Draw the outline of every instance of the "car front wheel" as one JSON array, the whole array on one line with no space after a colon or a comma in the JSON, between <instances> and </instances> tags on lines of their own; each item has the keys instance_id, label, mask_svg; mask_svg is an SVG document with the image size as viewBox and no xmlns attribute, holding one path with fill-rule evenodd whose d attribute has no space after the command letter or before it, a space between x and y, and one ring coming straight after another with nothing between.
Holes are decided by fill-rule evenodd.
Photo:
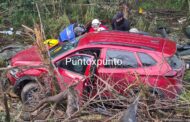
<instances>
[{"instance_id":1,"label":"car front wheel","mask_svg":"<svg viewBox=\"0 0 190 122\"><path fill-rule=\"evenodd\" d=\"M44 120L45 118L49 113L49 108L45 108L39 111L36 115L32 115L29 111L31 111L35 110L36 106L38 106L41 100L45 98L45 93L43 89L39 89L41 88L38 83L34 82L29 82L31 83L27 83L23 88L21 92L21 98L23 105L23 114L21 118L26 121L26 120L29 121L31 119L30 116L33 116L35 119Z\"/></svg>"},{"instance_id":2,"label":"car front wheel","mask_svg":"<svg viewBox=\"0 0 190 122\"><path fill-rule=\"evenodd\" d=\"M23 88L21 92L21 99L23 103L23 104L28 106L33 107L38 103L40 99L40 95L39 92L40 94L40 89L38 84L34 82L29 82L31 83L26 84Z\"/></svg>"}]
</instances>

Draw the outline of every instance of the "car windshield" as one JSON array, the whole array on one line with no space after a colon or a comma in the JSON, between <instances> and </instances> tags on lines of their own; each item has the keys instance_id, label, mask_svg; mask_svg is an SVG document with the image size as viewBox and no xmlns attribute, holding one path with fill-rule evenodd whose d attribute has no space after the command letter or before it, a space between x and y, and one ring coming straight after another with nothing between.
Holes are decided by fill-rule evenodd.
<instances>
[{"instance_id":1,"label":"car windshield","mask_svg":"<svg viewBox=\"0 0 190 122\"><path fill-rule=\"evenodd\" d=\"M50 52L51 59L52 58L54 58L61 54L62 54L72 49L73 49L77 46L78 42L79 41L81 37L77 37L79 38L76 38L75 42L72 42L72 43L68 41L61 44L57 45L49 50Z\"/></svg>"},{"instance_id":2,"label":"car windshield","mask_svg":"<svg viewBox=\"0 0 190 122\"><path fill-rule=\"evenodd\" d=\"M183 64L182 60L180 60L175 54L174 56L167 58L167 60L169 64L173 69L177 69L181 68Z\"/></svg>"}]
</instances>

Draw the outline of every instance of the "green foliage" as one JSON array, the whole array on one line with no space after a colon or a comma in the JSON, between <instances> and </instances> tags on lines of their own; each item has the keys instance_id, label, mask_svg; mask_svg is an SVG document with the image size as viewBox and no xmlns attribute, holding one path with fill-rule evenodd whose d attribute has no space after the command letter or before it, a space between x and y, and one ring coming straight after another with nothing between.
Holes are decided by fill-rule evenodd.
<instances>
[{"instance_id":1,"label":"green foliage","mask_svg":"<svg viewBox=\"0 0 190 122\"><path fill-rule=\"evenodd\" d=\"M93 17L94 19L96 15L95 8L93 7L89 7L88 10L85 15L85 22L87 22L93 19Z\"/></svg>"},{"instance_id":2,"label":"green foliage","mask_svg":"<svg viewBox=\"0 0 190 122\"><path fill-rule=\"evenodd\" d=\"M0 120L1 122L5 122L5 117L6 113L1 111L0 114Z\"/></svg>"},{"instance_id":3,"label":"green foliage","mask_svg":"<svg viewBox=\"0 0 190 122\"><path fill-rule=\"evenodd\" d=\"M187 70L185 74L184 79L185 81L190 82L190 70Z\"/></svg>"},{"instance_id":4,"label":"green foliage","mask_svg":"<svg viewBox=\"0 0 190 122\"><path fill-rule=\"evenodd\" d=\"M66 0L17 0L13 1L9 0L3 0L5 1L0 3L0 17L0 24L2 24L2 18L4 18L10 21L13 27L21 27L22 24L32 27L34 23L39 22L38 12L37 11L36 7L36 3L38 4L41 17L44 27L46 34L46 36L51 37L53 37L57 35L60 30L70 23L76 22L85 24L95 18L100 18L98 19L105 20L109 24L111 23L109 23L113 16L119 8L118 4L123 0ZM145 9L165 9L163 8L170 9L181 10L186 4L186 0L150 0L142 0L144 1L136 5L138 6L142 6L144 10ZM138 21L137 28L139 27L140 30L151 30L148 23L146 21L144 22L144 18L140 18ZM129 1L135 8L135 0L129 0Z\"/></svg>"},{"instance_id":5,"label":"green foliage","mask_svg":"<svg viewBox=\"0 0 190 122\"><path fill-rule=\"evenodd\" d=\"M185 0L144 0L144 2L143 2L139 5L143 7L141 8L148 9L167 9L178 10L182 10L184 7L187 1Z\"/></svg>"},{"instance_id":6,"label":"green foliage","mask_svg":"<svg viewBox=\"0 0 190 122\"><path fill-rule=\"evenodd\" d=\"M148 31L149 26L149 22L144 18L141 16L140 16L137 21L137 23L135 27L142 31L146 31L144 32Z\"/></svg>"},{"instance_id":7,"label":"green foliage","mask_svg":"<svg viewBox=\"0 0 190 122\"><path fill-rule=\"evenodd\" d=\"M55 38L57 36L57 32L58 32L62 31L59 29L62 29L71 23L70 22L70 21L68 17L65 12L64 13L63 15L56 18L51 18L44 20L45 30L49 38Z\"/></svg>"},{"instance_id":8,"label":"green foliage","mask_svg":"<svg viewBox=\"0 0 190 122\"><path fill-rule=\"evenodd\" d=\"M190 91L188 90L185 91L185 93L184 91L182 95L180 95L180 99L183 101L187 101L190 102Z\"/></svg>"},{"instance_id":9,"label":"green foliage","mask_svg":"<svg viewBox=\"0 0 190 122\"><path fill-rule=\"evenodd\" d=\"M190 102L190 88L189 84L190 80L190 70L186 70L185 76L184 77L184 81L187 82L187 85L183 86L187 89L184 90L186 91L184 92L183 93L180 97L180 99Z\"/></svg>"}]
</instances>

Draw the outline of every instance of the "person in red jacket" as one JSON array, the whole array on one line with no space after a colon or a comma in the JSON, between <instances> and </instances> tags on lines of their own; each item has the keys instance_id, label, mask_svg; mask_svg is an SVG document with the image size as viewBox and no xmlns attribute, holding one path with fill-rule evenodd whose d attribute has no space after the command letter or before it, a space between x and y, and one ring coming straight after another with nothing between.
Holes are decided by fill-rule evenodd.
<instances>
[{"instance_id":1,"label":"person in red jacket","mask_svg":"<svg viewBox=\"0 0 190 122\"><path fill-rule=\"evenodd\" d=\"M91 27L89 31L90 32L96 32L105 30L109 30L108 29L106 26L102 25L100 21L98 19L94 19L93 21L92 19Z\"/></svg>"}]
</instances>

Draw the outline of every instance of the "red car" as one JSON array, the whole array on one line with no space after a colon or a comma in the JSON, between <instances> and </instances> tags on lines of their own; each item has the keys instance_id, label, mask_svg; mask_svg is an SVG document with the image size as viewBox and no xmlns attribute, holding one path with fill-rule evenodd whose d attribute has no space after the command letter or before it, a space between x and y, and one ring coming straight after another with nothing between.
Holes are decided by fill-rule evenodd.
<instances>
[{"instance_id":1,"label":"red car","mask_svg":"<svg viewBox=\"0 0 190 122\"><path fill-rule=\"evenodd\" d=\"M84 78L92 74L92 66L95 74L100 78L106 81L109 85L118 84L114 85L114 89L118 91L120 94L124 94L129 85L132 84L139 79L138 82L142 83L150 87L150 89L155 90L155 92L164 97L175 98L181 93L182 89L182 82L184 71L184 63L175 55L176 51L176 43L167 39L158 37L154 37L146 35L125 32L113 31L103 31L101 32L93 33L89 33L84 35L78 39L75 43L66 43L61 46L55 47L50 50L52 61L54 63L62 77L65 83L70 84L76 80L80 81L76 88L76 89L81 96L84 92L84 90L91 91L88 87L89 82L90 81ZM23 102L27 93L30 88L35 86L35 78L41 76L42 74L47 72L47 69L38 67L34 68L31 68L21 71L16 68L9 71L7 75L12 85L14 85L14 90L17 95L21 96ZM40 57L37 51L37 48L33 46L16 54L11 61L11 66L39 66L42 62ZM61 90L66 90L59 77L58 83ZM93 81L93 85L97 85L96 81L97 80ZM109 81L107 80L109 77Z\"/></svg>"}]
</instances>

